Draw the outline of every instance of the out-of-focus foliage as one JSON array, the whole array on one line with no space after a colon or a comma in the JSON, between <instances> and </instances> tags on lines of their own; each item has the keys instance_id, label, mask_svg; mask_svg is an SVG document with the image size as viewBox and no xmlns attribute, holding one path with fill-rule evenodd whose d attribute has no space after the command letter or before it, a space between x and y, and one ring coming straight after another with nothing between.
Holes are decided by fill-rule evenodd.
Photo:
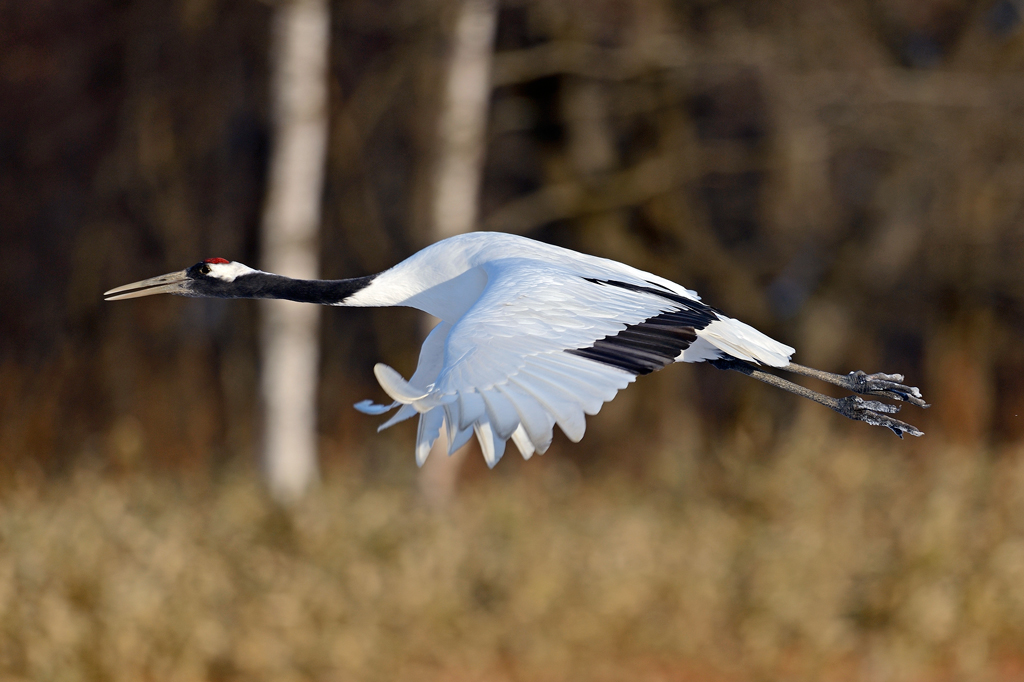
<instances>
[{"instance_id":1,"label":"out-of-focus foliage","mask_svg":"<svg viewBox=\"0 0 1024 682\"><path fill-rule=\"evenodd\" d=\"M1020 527L1024 418L1024 27L1018 3L911 0L507 0L500 12L480 228L511 231L628 262L696 288L711 304L798 348L797 362L827 370L901 371L935 406L906 417L928 435L909 443L708 366L674 367L638 381L588 422L588 436L572 447L560 436L544 459L503 461L487 482L479 458L469 458L462 495L450 510L430 517L408 495L413 435L406 426L378 436L350 404L378 394L370 368L381 359L409 374L415 362L420 320L411 311L325 310L320 429L326 486L291 516L272 512L249 482L257 425L255 303L161 298L103 304L104 289L219 256L254 264L268 146L268 35L272 5L254 0L0 0L0 472L0 664L8 674L37 679L399 679L637 679L636 673L668 679L1019 679L1024 673L1024 529ZM425 245L437 131L437 98L454 4L439 0L334 2L330 141L322 246L324 276L345 277L380 271Z\"/></svg>"},{"instance_id":2,"label":"out-of-focus foliage","mask_svg":"<svg viewBox=\"0 0 1024 682\"><path fill-rule=\"evenodd\" d=\"M859 440L820 452L832 433L789 440L778 462L735 472L729 494L707 490L705 466L678 452L691 466L689 482L680 489L650 486L645 492L604 477L586 482L550 457L524 477L497 476L473 488L443 512L431 511L398 487L360 486L337 476L288 514L274 508L249 478L228 474L214 485L194 479L130 476L114 479L85 472L43 490L29 484L7 491L0 508L0 668L5 679L60 680L650 680L1020 680L1024 659L1024 455L995 461L945 449L927 462L870 453Z\"/></svg>"}]
</instances>

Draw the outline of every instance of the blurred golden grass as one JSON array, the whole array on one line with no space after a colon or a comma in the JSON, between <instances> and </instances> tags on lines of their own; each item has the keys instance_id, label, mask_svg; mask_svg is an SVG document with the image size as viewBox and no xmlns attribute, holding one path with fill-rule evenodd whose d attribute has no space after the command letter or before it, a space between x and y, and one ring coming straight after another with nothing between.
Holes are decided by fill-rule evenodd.
<instances>
[{"instance_id":1,"label":"blurred golden grass","mask_svg":"<svg viewBox=\"0 0 1024 682\"><path fill-rule=\"evenodd\" d=\"M336 471L314 494L289 513L272 507L250 474L227 473L218 480L149 474L105 475L84 468L57 483L9 482L0 499L0 674L5 679L60 680L933 680L1019 680L1024 674L1024 450L979 452L900 445L881 451L871 433L859 441L803 436L711 482L712 458L694 459L684 482L676 486L604 476L593 480L570 474L565 459L543 458L528 476L495 474L471 483L448 509L431 511L404 485L355 483Z\"/></svg>"}]
</instances>

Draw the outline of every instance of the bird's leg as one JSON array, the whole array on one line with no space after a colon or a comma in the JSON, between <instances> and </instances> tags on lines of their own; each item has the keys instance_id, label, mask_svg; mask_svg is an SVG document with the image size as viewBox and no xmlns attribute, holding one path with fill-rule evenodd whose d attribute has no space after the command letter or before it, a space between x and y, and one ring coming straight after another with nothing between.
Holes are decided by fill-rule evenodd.
<instances>
[{"instance_id":1,"label":"bird's leg","mask_svg":"<svg viewBox=\"0 0 1024 682\"><path fill-rule=\"evenodd\" d=\"M875 401L866 401L856 395L837 399L809 389L759 369L753 365L744 361L720 359L709 363L719 369L736 371L778 388L809 399L831 409L848 418L888 428L901 438L904 433L920 437L924 433L913 426L888 416L899 411L899 407Z\"/></svg>"},{"instance_id":2,"label":"bird's leg","mask_svg":"<svg viewBox=\"0 0 1024 682\"><path fill-rule=\"evenodd\" d=\"M902 383L904 379L903 375L878 373L867 374L861 370L844 375L830 373L792 363L779 369L800 375L817 379L846 389L858 394L882 397L913 404L920 407L928 407L917 387L906 386Z\"/></svg>"}]
</instances>

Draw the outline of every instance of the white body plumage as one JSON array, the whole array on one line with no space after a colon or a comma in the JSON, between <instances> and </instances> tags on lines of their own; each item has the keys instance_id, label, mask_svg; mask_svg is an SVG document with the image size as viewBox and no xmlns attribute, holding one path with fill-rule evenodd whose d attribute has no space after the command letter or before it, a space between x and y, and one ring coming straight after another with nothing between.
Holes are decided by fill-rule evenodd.
<instances>
[{"instance_id":1,"label":"white body plumage","mask_svg":"<svg viewBox=\"0 0 1024 682\"><path fill-rule=\"evenodd\" d=\"M497 464L510 437L525 458L549 448L556 423L574 443L584 436L585 415L593 415L639 375L673 363L729 358L776 367L786 366L795 350L705 305L694 292L661 277L606 259L590 256L513 235L477 232L453 237L426 248L373 279L365 287L335 304L347 306L410 306L439 317L441 321L423 343L416 371L408 381L387 365L377 364L374 374L394 403L384 406L365 401L355 406L365 413L380 414L397 407L399 411L379 428L385 428L419 414L416 462L422 464L443 428L452 452L476 434L488 466Z\"/></svg>"}]
</instances>

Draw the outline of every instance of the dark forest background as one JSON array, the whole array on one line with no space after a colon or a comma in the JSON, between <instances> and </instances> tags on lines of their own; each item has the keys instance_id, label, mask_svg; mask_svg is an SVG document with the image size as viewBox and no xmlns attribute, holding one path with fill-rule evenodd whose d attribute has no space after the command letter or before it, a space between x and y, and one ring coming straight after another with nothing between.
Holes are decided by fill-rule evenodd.
<instances>
[{"instance_id":1,"label":"dark forest background","mask_svg":"<svg viewBox=\"0 0 1024 682\"><path fill-rule=\"evenodd\" d=\"M514 679L555 664L551 679L570 679L598 653L674 679L983 679L1023 679L1024 524L1024 9L1014 1L917 0L504 0L499 14L479 229L512 232L629 263L694 287L706 301L798 349L795 361L826 370L901 372L934 406L902 414L928 435L904 442L742 377L703 365L672 368L638 381L588 423L588 436L576 446L558 435L548 456L525 464L509 456L490 476L476 454L466 461L459 514L505 503L505 517L535 527L548 521L500 494L473 495L503 485L538 503L568 485L583 501L543 507L556 516L583 507L612 522L660 490L669 500L649 513L671 528L680 499L691 499L694 523L727 522L734 553L721 554L723 576L758 559L760 531L793 521L863 548L885 547L874 567L838 580L835 617L853 632L845 639L815 639L826 596L792 611L760 592L758 571L742 572L725 600L735 608L710 620L708 647L658 643L654 654L623 635L582 635L551 659L517 640L486 640L479 658L407 659L426 669ZM207 483L258 470L257 307L252 301L205 301L168 297L104 304L102 291L217 256L256 265L270 139L268 40L273 3L254 0L0 0L0 462L9 518L75 519L87 506L39 511L84 496L79 480L132 508L162 499L173 513L215 513ZM349 277L381 271L429 243L428 205L437 146L439 93L455 4L443 0L350 0L332 3L330 133L321 243L323 277ZM422 322L412 310L330 310L323 312L319 431L326 490L368 506L358 486L377 486L411 506L414 426L375 434L377 422L350 408L359 399L383 397L371 374L377 360L412 373ZM461 595L484 615L448 629L450 642L474 640L503 610L511 578L489 564ZM230 646L195 665L194 679L258 676ZM274 549L300 531L253 492L249 503ZM303 679L326 679L328 668L371 679L383 659L335 659L321 666L287 668ZM11 629L0 640L0 661L31 678L28 631ZM833 504L856 506L864 523L846 535L828 525ZM368 561L393 561L400 541L368 534ZM203 493L152 492L153 478L198 481ZM98 614L90 580L67 602ZM0 552L17 565L17 532L0 532ZM855 556L814 554L807 565L853 565ZM117 665L92 662L97 679L114 679ZM473 525L457 543L493 536ZM564 537L604 540L569 524ZM399 646L385 637L354 649ZM653 564L666 543L651 540ZM590 507L606 495L613 511ZM695 608L680 623L702 623ZM819 584L797 570L788 579Z\"/></svg>"},{"instance_id":2,"label":"dark forest background","mask_svg":"<svg viewBox=\"0 0 1024 682\"><path fill-rule=\"evenodd\" d=\"M975 444L1015 442L1024 430L1024 352L1019 341L1024 330L1024 149L1019 119L1024 103L1016 6L946 2L624 2L513 2L501 6L480 227L525 235L629 262L697 288L709 302L799 348L798 361L835 370L899 371L924 388L936 407L918 420L926 431ZM8 2L2 8L0 130L0 285L0 441L4 466L60 471L84 455L108 459L135 442L149 465L202 467L252 451L256 432L254 304L153 299L139 304L103 304L102 290L214 256L258 264L258 226L268 153L267 46L270 5L255 1L77 2ZM341 2L333 14L330 157L324 201L322 268L325 277L355 276L384 269L428 243L423 204L429 191L447 13L443 2ZM767 444L796 408L790 399L770 400L768 390L699 366L642 381L612 409L621 416L595 420L603 434L561 454L586 462L624 458L623 440L684 410L696 414L688 439L708 439L740 422L759 421ZM418 342L417 319L406 311L329 311L325 317L321 425L325 460L363 459L372 425L348 407L375 390L371 365L380 358L409 371Z\"/></svg>"}]
</instances>

